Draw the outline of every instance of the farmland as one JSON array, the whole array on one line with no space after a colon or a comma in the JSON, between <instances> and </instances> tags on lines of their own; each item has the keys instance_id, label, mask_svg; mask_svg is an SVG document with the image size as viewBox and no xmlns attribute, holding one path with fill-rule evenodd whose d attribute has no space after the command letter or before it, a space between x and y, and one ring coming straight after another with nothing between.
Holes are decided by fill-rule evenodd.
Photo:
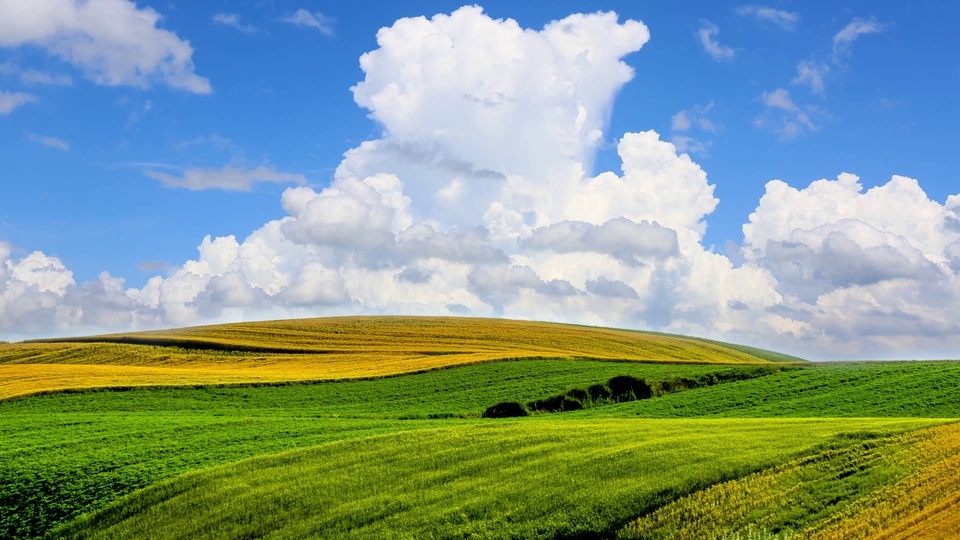
<instances>
[{"instance_id":1,"label":"farmland","mask_svg":"<svg viewBox=\"0 0 960 540\"><path fill-rule=\"evenodd\" d=\"M0 398L66 389L128 386L199 385L371 378L499 360L537 357L607 359L681 363L755 364L771 361L796 362L800 359L761 350L684 337L580 326L469 318L344 317L200 327L179 330L74 338L19 344L0 344Z\"/></svg>"},{"instance_id":2,"label":"farmland","mask_svg":"<svg viewBox=\"0 0 960 540\"><path fill-rule=\"evenodd\" d=\"M126 538L131 537L279 538L402 537L568 538L595 535L608 538L737 537L941 537L956 530L952 510L960 493L960 432L959 362L811 363L765 351L688 338L584 327L473 319L345 318L236 325L0 346L0 368L34 367L36 379L0 401L0 537ZM602 402L580 410L505 419L481 418L486 408L499 402L529 403L628 376L645 381L656 390L650 399ZM45 382L41 366L55 379L59 368L118 369L114 379ZM257 367L284 365L294 376L251 377Z\"/></svg>"}]
</instances>

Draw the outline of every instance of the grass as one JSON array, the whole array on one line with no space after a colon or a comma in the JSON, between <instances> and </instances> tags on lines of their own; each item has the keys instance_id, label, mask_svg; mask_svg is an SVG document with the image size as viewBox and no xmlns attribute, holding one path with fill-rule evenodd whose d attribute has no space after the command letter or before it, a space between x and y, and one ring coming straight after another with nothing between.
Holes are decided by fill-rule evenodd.
<instances>
[{"instance_id":1,"label":"grass","mask_svg":"<svg viewBox=\"0 0 960 540\"><path fill-rule=\"evenodd\" d=\"M529 360L490 363L377 380L253 387L131 389L127 391L60 393L0 401L0 537L29 537L41 534L52 526L157 481L193 470L251 457L343 439L450 424L460 416L478 416L489 404L508 398L533 399L624 374L655 380L677 374L692 376L754 368L748 367L599 361Z\"/></svg>"},{"instance_id":2,"label":"grass","mask_svg":"<svg viewBox=\"0 0 960 540\"><path fill-rule=\"evenodd\" d=\"M0 538L117 538L132 537L411 538L674 538L936 538L960 524L960 425L949 420L960 418L960 362L908 362L812 364L769 351L678 336L556 324L447 318L374 317L277 321L0 346ZM529 403L587 389L622 374L647 381L656 397L625 403L592 402L589 409L506 420L480 419L486 407L503 401ZM685 390L697 381L726 382Z\"/></svg>"},{"instance_id":3,"label":"grass","mask_svg":"<svg viewBox=\"0 0 960 540\"><path fill-rule=\"evenodd\" d=\"M505 359L544 357L696 363L748 364L801 360L757 349L680 336L583 326L491 319L436 317L342 317L223 325L0 345L0 399L74 388L326 380L388 376Z\"/></svg>"},{"instance_id":4,"label":"grass","mask_svg":"<svg viewBox=\"0 0 960 540\"><path fill-rule=\"evenodd\" d=\"M629 524L617 536L622 539L710 538L778 535L782 538L827 539L868 538L897 522L904 516L914 517L928 505L955 493L960 484L960 456L960 424L950 424L920 431L884 437L873 436L847 446L827 449L745 477L715 485L677 500Z\"/></svg>"},{"instance_id":5,"label":"grass","mask_svg":"<svg viewBox=\"0 0 960 540\"><path fill-rule=\"evenodd\" d=\"M787 460L816 446L831 443L851 431L868 430L880 436L931 425L929 420L880 419L844 420L819 419L691 420L608 419L590 421L522 419L409 432L335 443L193 473L141 490L93 514L89 514L54 532L60 538L204 537L209 538L443 538L479 536L486 538L572 538L587 534L609 534L634 517L700 488Z\"/></svg>"},{"instance_id":6,"label":"grass","mask_svg":"<svg viewBox=\"0 0 960 540\"><path fill-rule=\"evenodd\" d=\"M881 362L812 364L802 369L787 370L759 379L746 380L664 396L658 399L633 402L576 413L590 416L691 417L852 417L872 416L893 417L929 417L960 418L960 395L957 391L957 382L960 378L960 362L941 361L937 362Z\"/></svg>"}]
</instances>

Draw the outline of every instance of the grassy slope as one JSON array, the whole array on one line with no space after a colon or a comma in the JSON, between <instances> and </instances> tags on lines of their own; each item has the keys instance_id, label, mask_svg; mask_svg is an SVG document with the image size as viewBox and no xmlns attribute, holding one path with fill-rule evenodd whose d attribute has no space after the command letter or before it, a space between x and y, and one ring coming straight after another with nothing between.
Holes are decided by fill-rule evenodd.
<instances>
[{"instance_id":1,"label":"grassy slope","mask_svg":"<svg viewBox=\"0 0 960 540\"><path fill-rule=\"evenodd\" d=\"M491 404L508 399L530 400L623 374L656 380L671 375L693 376L739 369L727 366L596 361L526 360L483 364L377 380L268 387L234 387L195 389L146 389L117 392L62 393L0 401L0 537L19 537L36 535L52 525L156 481L199 468L345 438L449 424L436 422L400 420L430 416L477 415Z\"/></svg>"},{"instance_id":2,"label":"grassy slope","mask_svg":"<svg viewBox=\"0 0 960 540\"><path fill-rule=\"evenodd\" d=\"M317 380L373 377L427 370L508 358L551 357L738 364L797 359L759 350L686 337L595 327L490 319L435 317L345 317L211 326L32 343L0 345L0 398L71 388Z\"/></svg>"},{"instance_id":3,"label":"grassy slope","mask_svg":"<svg viewBox=\"0 0 960 540\"><path fill-rule=\"evenodd\" d=\"M677 538L743 537L760 538L768 537L839 540L871 537L879 532L898 529L903 522L913 526L914 518L943 500L952 501L960 484L957 468L960 464L960 424L950 424L930 429L884 438L873 438L848 446L815 453L742 478L718 484L675 501L631 523L620 532L619 538L651 540Z\"/></svg>"},{"instance_id":4,"label":"grassy slope","mask_svg":"<svg viewBox=\"0 0 960 540\"><path fill-rule=\"evenodd\" d=\"M623 362L525 360L484 364L378 380L252 388L161 389L34 396L0 403L0 507L0 517L22 514L25 508L47 508L48 515L30 516L30 531L40 531L83 510L97 508L119 496L150 483L195 469L253 456L345 438L464 422L456 419L412 422L399 419L479 413L489 404L508 399L526 401L625 374L656 380L669 375L688 376L739 369L731 366L651 364ZM951 391L941 395L931 389L952 385L960 364L938 363L877 364L808 367L753 380L688 391L649 400L545 417L552 420L591 416L635 416L640 408L656 409L667 402L669 411L686 402L684 415L715 415L710 394L727 397L732 389L748 394L767 388L767 394L755 398L767 405L759 416L831 416L833 394L853 391L849 381L877 378L876 370L899 374L886 380L886 387L904 391L887 393L881 403L916 402L910 410L898 409L898 415L960 417L960 394ZM860 416L880 416L885 411L865 406L853 412ZM928 390L919 390L904 381L928 380ZM786 375L796 393L782 391ZM54 512L43 498L61 501ZM0 535L14 525L9 520L0 526ZM798 398L806 405L801 410L791 401ZM769 408L779 399L785 406ZM749 417L750 407L738 413ZM742 385L754 387L746 393Z\"/></svg>"},{"instance_id":5,"label":"grassy slope","mask_svg":"<svg viewBox=\"0 0 960 540\"><path fill-rule=\"evenodd\" d=\"M691 390L680 394L670 394L654 400L634 402L574 413L589 416L689 417L693 416L746 417L799 417L820 416L843 417L878 416L891 417L931 417L960 418L960 395L957 391L957 382L960 378L960 362L871 362L861 363L814 364L803 369L790 370L758 379L730 383L715 387Z\"/></svg>"},{"instance_id":6,"label":"grassy slope","mask_svg":"<svg viewBox=\"0 0 960 540\"><path fill-rule=\"evenodd\" d=\"M379 380L255 388L168 389L49 395L0 402L0 537L31 537L82 511L94 510L139 487L153 485L103 513L89 514L68 529L83 535L121 515L125 527L154 526L149 519L164 520L136 502L146 496L176 514L177 499L166 499L174 488L200 505L211 502L188 479L237 486L235 480L271 482L245 463L169 479L185 472L306 446L322 445L290 455L316 455L365 471L363 462L346 463L334 448L374 448L371 460L389 459L383 472L424 488L418 493L445 501L455 493L463 493L462 514L425 524L416 506L392 506L387 502L404 498L388 487L365 484L312 485L323 492L354 488L354 494L377 492L326 524L337 527L358 515L382 516L401 528L422 532L460 532L505 518L518 534L574 534L578 523L611 534L637 515L715 482L733 478L813 448L815 441L799 444L793 453L765 454L772 438L789 440L805 429L799 421L718 420L697 424L713 438L674 437L683 420L625 420L629 417L788 417L847 416L813 439L851 431L896 431L929 423L854 419L859 416L960 417L960 397L954 390L960 363L919 363L814 366L752 380L667 395L660 398L514 422L427 418L475 414L495 401L535 399L623 374L656 379L668 375L687 376L735 368L715 365L526 360L483 364ZM527 324L527 333L489 321L453 319L342 319L265 323L265 327L211 327L187 330L192 335L155 335L139 343L79 343L0 346L0 394L6 368L79 369L159 370L166 385L229 381L218 377L258 375L260 381L284 379L303 372L344 373L358 377L481 361L526 351L546 336L570 347L630 358L623 351L645 347L650 356L687 355L701 363L726 358L779 361L794 359L749 348L667 336L589 328ZM893 437L861 442L854 437L833 440L823 482L832 489L817 490L805 504L838 510L836 528L893 507L899 521L890 525L890 534L936 534L918 512L909 513L894 493L915 492L931 516L942 516L960 485L960 464L933 463L920 467L873 466L848 476L845 468L864 452L844 444L901 449L903 440ZM580 439L579 451L609 461L631 453L669 446L660 467L637 468L617 493L577 491L569 482L606 476L597 464L582 462L566 444L590 426L601 431L589 436L605 443L596 449ZM528 460L514 474L562 471L553 487L536 476L514 486L504 474L498 457L469 446L496 426L533 426L487 441L514 449L507 457ZM260 504L280 504L276 519L250 523L247 532L266 530L289 519L308 524L324 516L279 495L287 489L275 483L276 491L248 489ZM426 453L461 454L445 469L422 468L397 448L403 440ZM299 483L297 473L334 474L308 458L272 472ZM713 467L671 469L670 459L680 460L701 453L721 452ZM213 514L187 519L207 533L244 514L245 499L236 500L238 513L218 522ZM341 348L334 352L302 351L309 338L333 339ZM744 452L722 433L763 441L763 452ZM456 465L460 458L492 464L478 479ZM486 495L489 490L515 505L506 511ZM140 372L142 384L158 384L159 373ZM286 460L289 456L255 458L259 465ZM542 530L512 524L538 519ZM938 477L947 488L922 490ZM275 340L257 349L252 343L269 335ZM475 487L482 480L496 483L493 490ZM114 383L126 387L124 376L114 373ZM373 330L373 343L362 335Z\"/></svg>"},{"instance_id":7,"label":"grassy slope","mask_svg":"<svg viewBox=\"0 0 960 540\"><path fill-rule=\"evenodd\" d=\"M251 538L447 538L480 535L486 538L569 538L585 534L614 532L632 517L645 513L685 493L774 464L851 431L868 430L880 434L918 428L932 422L912 419L837 420L833 419L678 420L614 419L587 421L523 419L396 434L321 446L313 449L260 458L186 476L148 488L56 532L63 538L137 538L149 534L158 537Z\"/></svg>"}]
</instances>

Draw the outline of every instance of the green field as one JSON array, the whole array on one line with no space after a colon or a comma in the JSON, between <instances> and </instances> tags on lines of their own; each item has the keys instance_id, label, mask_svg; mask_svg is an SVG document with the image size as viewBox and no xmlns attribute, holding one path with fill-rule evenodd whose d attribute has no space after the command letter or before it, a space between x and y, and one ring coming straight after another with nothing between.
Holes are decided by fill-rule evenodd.
<instances>
[{"instance_id":1,"label":"green field","mask_svg":"<svg viewBox=\"0 0 960 540\"><path fill-rule=\"evenodd\" d=\"M652 362L575 359L578 339L593 353L603 349L601 330L559 325L566 340L567 359L532 358L481 362L365 380L234 385L130 386L28 395L0 401L0 538L340 538L711 538L852 538L878 534L921 534L925 523L947 523L942 514L960 494L960 431L953 419L960 418L960 362L928 362L815 364L743 347L730 347L731 355L751 354L753 362ZM481 418L487 407L504 401L524 404L606 383L619 375L649 382L655 397L624 402L584 400L585 409L505 419ZM183 349L182 344L82 342L87 347L144 347L132 360L189 354L199 362L244 362L265 327L217 327L217 339L245 350ZM482 323L459 339L449 325L426 318L421 336L442 331L448 343L469 343L478 351L494 324ZM319 326L315 320L267 342L311 347L302 329ZM660 350L688 351L691 340L653 334ZM379 335L416 330L416 318L382 329L383 319L370 319ZM343 348L358 348L358 319L352 319ZM172 333L209 340L210 328ZM702 341L717 355L724 344ZM335 347L335 339L324 333L322 346ZM110 356L106 362L122 366L122 356ZM524 335L535 335L543 328L534 324Z\"/></svg>"}]
</instances>

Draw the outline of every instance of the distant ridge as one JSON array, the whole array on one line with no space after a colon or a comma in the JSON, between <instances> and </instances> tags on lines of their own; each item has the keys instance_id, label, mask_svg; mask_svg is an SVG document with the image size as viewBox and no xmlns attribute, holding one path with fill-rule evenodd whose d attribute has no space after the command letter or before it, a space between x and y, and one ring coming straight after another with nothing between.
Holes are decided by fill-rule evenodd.
<instances>
[{"instance_id":1,"label":"distant ridge","mask_svg":"<svg viewBox=\"0 0 960 540\"><path fill-rule=\"evenodd\" d=\"M80 388L294 382L381 377L490 361L531 358L583 359L678 363L751 364L774 362L805 362L798 358L761 349L684 336L620 329L502 319L443 317L363 316L285 320L226 324L154 331L39 340L30 342L0 345L0 399L17 395Z\"/></svg>"}]
</instances>

